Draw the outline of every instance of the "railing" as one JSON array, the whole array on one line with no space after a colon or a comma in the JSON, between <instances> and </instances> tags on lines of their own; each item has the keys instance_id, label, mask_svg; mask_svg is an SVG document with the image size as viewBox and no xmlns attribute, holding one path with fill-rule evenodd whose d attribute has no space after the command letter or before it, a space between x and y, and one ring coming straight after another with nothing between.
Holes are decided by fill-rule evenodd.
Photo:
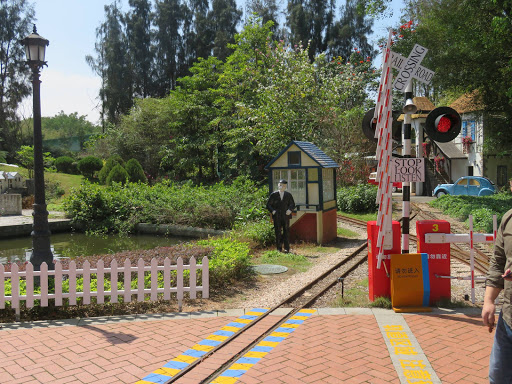
<instances>
[{"instance_id":1,"label":"railing","mask_svg":"<svg viewBox=\"0 0 512 384\"><path fill-rule=\"evenodd\" d=\"M196 299L196 292L202 292L202 298L209 298L209 264L207 256L202 258L202 264L196 264L195 258L191 257L188 265L183 265L183 259L179 257L176 264L172 266L169 258L165 259L163 265L157 265L157 259L152 259L150 265L146 266L143 259L138 260L137 266L132 266L128 258L121 267L116 260L111 261L110 268L105 268L103 260L98 260L96 268L91 268L89 261L84 262L82 269L77 269L75 261L70 261L68 270L63 270L61 262L55 261L55 270L48 270L47 263L42 263L39 271L34 271L32 263L27 263L24 271L20 271L17 263L11 266L10 272L6 272L4 266L0 264L0 309L4 309L7 301L16 311L16 319L20 318L20 302L25 301L26 308L35 307L35 300L40 300L39 306L47 307L49 299L55 299L55 306L63 306L63 299L68 299L69 305L77 305L77 298L81 298L83 304L91 304L91 297L95 297L98 304L104 304L106 295L110 297L110 303L118 302L118 296L122 296L125 303L131 302L134 295L137 301L144 301L148 294L151 301L156 301L159 295L163 294L163 300L171 300L171 293L176 293L179 310L181 311L184 292L189 292L190 299ZM83 276L83 288L81 292L77 291L77 276ZM184 270L190 271L189 278L189 287L184 286ZM105 292L105 277L109 273L111 290ZM137 275L137 289L131 289L132 274ZM176 286L171 287L171 271L176 271ZM150 272L150 288L145 287L145 272ZM34 292L34 284L35 278L39 280L40 286L40 293ZM6 282L9 278L11 283L11 295L6 295ZM23 280L26 285L26 293L22 296L20 286ZM158 282L159 272L163 274L163 287L159 286ZM201 272L201 285L197 285L197 270ZM92 291L91 282L95 280L98 291ZM66 279L69 283L69 289L63 290L63 283ZM54 289L49 290L49 279L54 281ZM122 275L122 288L118 288L119 276Z\"/></svg>"}]
</instances>

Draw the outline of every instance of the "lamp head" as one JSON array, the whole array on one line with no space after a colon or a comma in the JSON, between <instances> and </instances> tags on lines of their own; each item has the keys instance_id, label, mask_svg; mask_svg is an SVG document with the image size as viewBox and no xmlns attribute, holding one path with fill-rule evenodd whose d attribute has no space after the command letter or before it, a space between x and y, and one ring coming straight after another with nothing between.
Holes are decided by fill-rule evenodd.
<instances>
[{"instance_id":1,"label":"lamp head","mask_svg":"<svg viewBox=\"0 0 512 384\"><path fill-rule=\"evenodd\" d=\"M403 108L403 113L406 114L413 114L413 113L417 112L417 107L414 103L412 99L407 99L406 102L405 106Z\"/></svg>"},{"instance_id":2,"label":"lamp head","mask_svg":"<svg viewBox=\"0 0 512 384\"><path fill-rule=\"evenodd\" d=\"M49 44L49 41L38 34L35 24L34 25L33 32L21 41L25 48L27 61L30 66L34 66L41 67L46 64L45 59L45 52L46 48Z\"/></svg>"}]
</instances>

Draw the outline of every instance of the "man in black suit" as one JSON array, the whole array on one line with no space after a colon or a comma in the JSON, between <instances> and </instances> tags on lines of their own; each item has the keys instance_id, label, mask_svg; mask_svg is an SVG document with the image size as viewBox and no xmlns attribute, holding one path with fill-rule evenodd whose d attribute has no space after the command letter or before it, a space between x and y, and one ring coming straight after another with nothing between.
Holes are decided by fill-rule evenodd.
<instances>
[{"instance_id":1,"label":"man in black suit","mask_svg":"<svg viewBox=\"0 0 512 384\"><path fill-rule=\"evenodd\" d=\"M271 193L266 205L267 209L271 212L274 225L277 246L277 250L281 252L283 243L286 254L290 251L289 238L289 221L291 218L292 211L295 209L295 205L293 197L290 193L286 191L287 185L287 180L281 179L278 184L278 190Z\"/></svg>"}]
</instances>

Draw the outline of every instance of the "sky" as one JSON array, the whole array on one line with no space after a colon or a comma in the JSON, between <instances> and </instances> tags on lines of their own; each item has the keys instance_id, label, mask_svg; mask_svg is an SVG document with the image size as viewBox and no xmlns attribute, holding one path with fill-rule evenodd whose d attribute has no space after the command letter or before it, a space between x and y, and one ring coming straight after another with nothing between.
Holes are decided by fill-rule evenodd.
<instances>
[{"instance_id":1,"label":"sky","mask_svg":"<svg viewBox=\"0 0 512 384\"><path fill-rule=\"evenodd\" d=\"M96 39L96 29L104 19L104 6L110 4L113 0L31 0L35 8L36 24L38 33L50 42L46 52L46 59L49 65L41 70L41 110L42 116L49 117L57 115L61 111L67 114L77 112L79 116L85 115L92 123L99 123L99 105L98 94L100 86L100 78L94 73L85 60L86 55L95 55L94 46ZM372 42L376 47L378 38L387 35L387 28L397 24L400 16L400 10L403 6L403 0L392 0L391 5L393 15L375 21ZM32 117L32 97L26 98L18 111L23 118ZM128 0L121 1L123 11L129 10ZM378 57L375 65L380 66ZM244 0L238 0L240 7ZM340 5L342 0L336 0Z\"/></svg>"}]
</instances>

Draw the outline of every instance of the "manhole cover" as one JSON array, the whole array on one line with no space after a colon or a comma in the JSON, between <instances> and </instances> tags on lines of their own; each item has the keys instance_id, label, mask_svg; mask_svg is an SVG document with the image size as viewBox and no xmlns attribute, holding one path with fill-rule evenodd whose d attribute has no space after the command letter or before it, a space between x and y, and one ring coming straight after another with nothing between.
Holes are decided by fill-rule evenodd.
<instances>
[{"instance_id":1,"label":"manhole cover","mask_svg":"<svg viewBox=\"0 0 512 384\"><path fill-rule=\"evenodd\" d=\"M266 274L277 274L287 272L288 268L284 266L267 264L263 264L261 265L257 265L252 267L255 272L265 275Z\"/></svg>"}]
</instances>

